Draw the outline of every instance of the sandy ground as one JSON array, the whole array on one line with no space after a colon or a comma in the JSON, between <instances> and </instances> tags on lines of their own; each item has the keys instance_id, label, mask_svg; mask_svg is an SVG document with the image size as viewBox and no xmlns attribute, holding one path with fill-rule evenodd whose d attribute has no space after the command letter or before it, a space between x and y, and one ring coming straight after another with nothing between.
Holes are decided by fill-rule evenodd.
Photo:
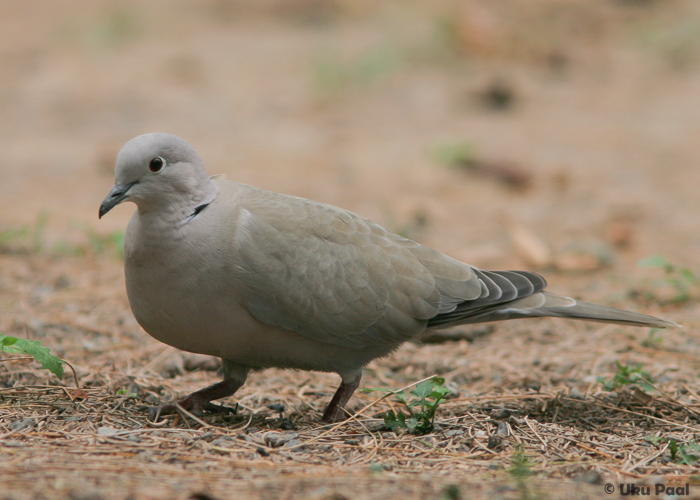
<instances>
[{"instance_id":1,"label":"sandy ground","mask_svg":"<svg viewBox=\"0 0 700 500\"><path fill-rule=\"evenodd\" d=\"M639 267L638 260L657 254L687 269L700 271L700 45L698 5L690 1L395 2L307 0L169 2L33 1L0 3L0 333L36 338L74 365L89 398L82 400L59 388L59 382L27 361L0 363L1 484L6 498L186 498L194 492L208 492L216 498L454 498L453 483L465 498L600 498L603 486L572 481L588 472L600 472L602 483L687 480L692 469L663 459L671 453L662 447L642 449L643 437L652 433L687 444L698 442L698 289L679 305L661 270ZM438 372L461 389L437 417L444 430L427 440L406 435L378 442L374 409L365 424L350 422L327 435L340 454L309 444L303 454L271 449L260 436L279 425L267 404L280 402L303 442L319 437L318 413L338 382L333 375L271 371L255 375L241 392L242 408L231 420L206 415L209 428L182 418L154 428L139 407L178 396L218 379L203 361L185 357L147 337L130 315L124 287L118 240L134 208L126 203L98 222L96 210L113 183L113 159L125 140L149 131L167 131L184 137L200 151L209 172L265 188L340 205L459 259L485 268L540 268L554 291L654 314L682 323L684 328L656 334L643 330L549 320L507 323L491 329L460 330L469 340L406 348L369 366L362 387L401 387ZM612 378L616 363L641 363L658 384L657 409L642 409L622 400L604 404L668 420L673 424L595 406L597 428L574 420L565 425L539 404L578 392L605 395L595 377ZM482 422L493 408L511 404L535 426L516 424L500 449L454 441L441 447L447 430L495 433L498 426ZM535 472L523 488L508 471L518 446L524 446ZM457 149L467 150L467 166L449 166L441 160ZM554 441L571 430L593 452ZM101 428L128 430L142 441L104 434ZM233 452L210 443L224 435L234 440ZM612 443L618 437L625 445L614 452L590 443ZM622 413L643 430L620 429ZM560 414L576 413L575 401L563 401ZM377 398L358 395L355 410ZM118 395L119 389L138 394L138 401Z\"/></svg>"}]
</instances>

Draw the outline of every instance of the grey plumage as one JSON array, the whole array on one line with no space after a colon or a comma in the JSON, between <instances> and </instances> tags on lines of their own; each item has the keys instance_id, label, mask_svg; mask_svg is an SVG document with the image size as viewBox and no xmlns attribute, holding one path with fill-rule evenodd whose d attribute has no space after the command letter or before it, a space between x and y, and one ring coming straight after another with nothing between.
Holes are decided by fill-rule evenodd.
<instances>
[{"instance_id":1,"label":"grey plumage","mask_svg":"<svg viewBox=\"0 0 700 500\"><path fill-rule=\"evenodd\" d=\"M178 403L187 409L200 412L211 400L230 395L243 384L250 369L278 367L335 372L344 380L323 418L330 421L342 415L342 408L359 383L362 367L428 330L462 324L521 318L549 316L664 328L675 324L646 315L578 301L543 291L547 283L540 275L523 271L483 271L383 229L379 225L340 208L300 198L278 194L231 181L209 178L196 151L186 141L168 134L145 134L129 141L119 153L116 166L116 185L100 207L100 217L121 201L134 201L138 207L128 226L125 241L125 264L127 291L135 318L151 336L183 350L218 356L224 360L224 381L190 395Z\"/></svg>"}]
</instances>

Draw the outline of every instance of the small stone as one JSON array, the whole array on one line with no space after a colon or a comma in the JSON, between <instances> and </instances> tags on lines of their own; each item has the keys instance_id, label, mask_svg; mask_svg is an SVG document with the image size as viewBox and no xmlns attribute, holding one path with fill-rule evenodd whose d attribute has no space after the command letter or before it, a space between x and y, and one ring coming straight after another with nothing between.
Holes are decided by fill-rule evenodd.
<instances>
[{"instance_id":1,"label":"small stone","mask_svg":"<svg viewBox=\"0 0 700 500\"><path fill-rule=\"evenodd\" d=\"M304 446L300 440L296 439L292 439L283 444L283 448L288 449L292 449L291 451L299 452L304 450L307 446Z\"/></svg>"},{"instance_id":2,"label":"small stone","mask_svg":"<svg viewBox=\"0 0 700 500\"><path fill-rule=\"evenodd\" d=\"M445 387L451 391L445 395L445 399L455 399L460 397L461 393L459 387L454 381L452 381L445 383L444 386Z\"/></svg>"},{"instance_id":3,"label":"small stone","mask_svg":"<svg viewBox=\"0 0 700 500\"><path fill-rule=\"evenodd\" d=\"M512 410L504 408L497 408L490 411L490 417L497 420L506 419L510 417L514 413Z\"/></svg>"},{"instance_id":4,"label":"small stone","mask_svg":"<svg viewBox=\"0 0 700 500\"><path fill-rule=\"evenodd\" d=\"M472 448L474 445L474 438L468 437L467 436L462 442L463 445L467 447Z\"/></svg>"},{"instance_id":5,"label":"small stone","mask_svg":"<svg viewBox=\"0 0 700 500\"><path fill-rule=\"evenodd\" d=\"M582 400L585 399L581 392L580 391L577 387L574 387L570 390L569 395L570 398Z\"/></svg>"},{"instance_id":6,"label":"small stone","mask_svg":"<svg viewBox=\"0 0 700 500\"><path fill-rule=\"evenodd\" d=\"M18 448L27 446L22 441L14 440L5 440L7 441L2 441L2 445L6 447Z\"/></svg>"},{"instance_id":7,"label":"small stone","mask_svg":"<svg viewBox=\"0 0 700 500\"><path fill-rule=\"evenodd\" d=\"M369 432L378 432L386 429L385 425L382 421L377 423L369 424L367 427Z\"/></svg>"},{"instance_id":8,"label":"small stone","mask_svg":"<svg viewBox=\"0 0 700 500\"><path fill-rule=\"evenodd\" d=\"M511 491L516 491L516 489L513 485L507 484L499 484L495 486L494 487L494 491L498 493L510 492ZM497 469L498 467L496 464L495 468ZM490 469L493 466L489 466Z\"/></svg>"},{"instance_id":9,"label":"small stone","mask_svg":"<svg viewBox=\"0 0 700 500\"><path fill-rule=\"evenodd\" d=\"M487 444L487 448L492 449L496 449L501 447L502 445L502 438L499 436L495 435L491 435L488 439Z\"/></svg>"},{"instance_id":10,"label":"small stone","mask_svg":"<svg viewBox=\"0 0 700 500\"><path fill-rule=\"evenodd\" d=\"M103 436L113 436L119 433L120 431L121 430L112 427L106 426L102 426L104 427L99 427L97 430L97 434Z\"/></svg>"},{"instance_id":11,"label":"small stone","mask_svg":"<svg viewBox=\"0 0 700 500\"><path fill-rule=\"evenodd\" d=\"M10 431L19 431L30 428L34 427L36 421L32 418L24 418L26 419L19 420L12 422L9 426Z\"/></svg>"},{"instance_id":12,"label":"small stone","mask_svg":"<svg viewBox=\"0 0 700 500\"><path fill-rule=\"evenodd\" d=\"M459 429L452 429L454 430L449 430L444 433L445 437L450 438L456 436L463 435L464 433L464 431Z\"/></svg>"},{"instance_id":13,"label":"small stone","mask_svg":"<svg viewBox=\"0 0 700 500\"><path fill-rule=\"evenodd\" d=\"M279 422L279 429L288 431L291 430L295 429L295 425L293 421L291 419L287 418L281 418Z\"/></svg>"},{"instance_id":14,"label":"small stone","mask_svg":"<svg viewBox=\"0 0 700 500\"><path fill-rule=\"evenodd\" d=\"M600 473L592 470L585 473L585 474L575 477L574 481L590 484L598 485L602 484L602 477Z\"/></svg>"},{"instance_id":15,"label":"small stone","mask_svg":"<svg viewBox=\"0 0 700 500\"><path fill-rule=\"evenodd\" d=\"M526 423L524 419L512 416L508 419L508 423L512 425L523 425Z\"/></svg>"},{"instance_id":16,"label":"small stone","mask_svg":"<svg viewBox=\"0 0 700 500\"><path fill-rule=\"evenodd\" d=\"M496 436L502 437L506 437L510 436L510 431L507 424L504 422L500 421L499 423L498 421L498 426L496 432Z\"/></svg>"},{"instance_id":17,"label":"small stone","mask_svg":"<svg viewBox=\"0 0 700 500\"><path fill-rule=\"evenodd\" d=\"M54 289L59 290L71 287L72 283L69 278L65 275L61 275L56 281L54 284Z\"/></svg>"},{"instance_id":18,"label":"small stone","mask_svg":"<svg viewBox=\"0 0 700 500\"><path fill-rule=\"evenodd\" d=\"M294 432L286 432L282 433L276 432L267 432L263 437L264 443L271 447L279 447L290 441L298 438L298 434Z\"/></svg>"},{"instance_id":19,"label":"small stone","mask_svg":"<svg viewBox=\"0 0 700 500\"><path fill-rule=\"evenodd\" d=\"M222 436L218 438L211 441L210 444L215 446L224 447L230 447L233 441L232 437L226 436Z\"/></svg>"}]
</instances>

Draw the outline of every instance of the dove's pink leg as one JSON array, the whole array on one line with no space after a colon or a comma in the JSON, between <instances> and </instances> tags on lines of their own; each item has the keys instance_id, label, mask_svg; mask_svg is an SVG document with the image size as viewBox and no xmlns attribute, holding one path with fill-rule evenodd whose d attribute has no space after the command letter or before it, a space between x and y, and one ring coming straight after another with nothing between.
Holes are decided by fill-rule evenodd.
<instances>
[{"instance_id":1,"label":"dove's pink leg","mask_svg":"<svg viewBox=\"0 0 700 500\"><path fill-rule=\"evenodd\" d=\"M328 405L322 417L322 421L327 422L332 422L344 419L345 417L344 407L358 387L361 379L361 372L356 378L349 382L342 382Z\"/></svg>"}]
</instances>

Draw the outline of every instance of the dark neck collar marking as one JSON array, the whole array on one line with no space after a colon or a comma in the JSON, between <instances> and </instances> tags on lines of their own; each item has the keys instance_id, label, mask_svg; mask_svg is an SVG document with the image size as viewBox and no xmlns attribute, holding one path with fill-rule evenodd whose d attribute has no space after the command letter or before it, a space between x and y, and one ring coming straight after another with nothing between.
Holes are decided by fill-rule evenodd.
<instances>
[{"instance_id":1,"label":"dark neck collar marking","mask_svg":"<svg viewBox=\"0 0 700 500\"><path fill-rule=\"evenodd\" d=\"M202 204L196 207L192 213L187 218L187 222L188 222L194 218L212 203L210 202L208 203Z\"/></svg>"}]
</instances>

